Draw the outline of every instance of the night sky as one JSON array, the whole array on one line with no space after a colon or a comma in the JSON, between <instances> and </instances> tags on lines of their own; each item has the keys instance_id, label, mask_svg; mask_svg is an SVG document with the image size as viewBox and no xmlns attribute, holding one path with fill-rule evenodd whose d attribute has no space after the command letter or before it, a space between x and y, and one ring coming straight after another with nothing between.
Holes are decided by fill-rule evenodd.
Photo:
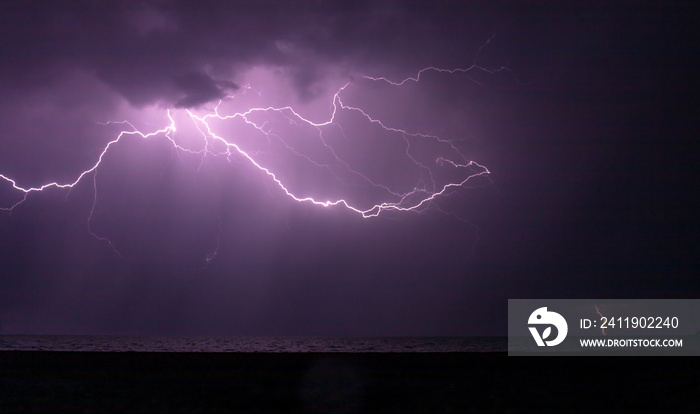
<instances>
[{"instance_id":1,"label":"night sky","mask_svg":"<svg viewBox=\"0 0 700 414\"><path fill-rule=\"evenodd\" d=\"M0 175L0 263L0 333L77 334L406 336L505 335L508 298L699 298L698 261L697 143L698 136L697 7L671 5L566 6L557 2L535 6L466 2L293 2L165 1L81 2L9 1L0 6ZM483 169L456 167L438 159L474 161L489 171L411 211L385 211L369 219L341 205L326 207L296 201L240 153L227 156L220 141L204 156L202 127L186 114L203 117L219 108L220 116L258 107L293 107L299 116L317 124L329 121L338 90L339 98L343 105L360 108L389 127L438 137L443 141L387 131L355 110L338 108L332 125L313 127L288 110L255 112L249 119L210 120L217 134L251 154L295 194L320 200L346 199L361 209L396 200L384 187L401 194L420 188L417 198ZM131 133L110 146L98 168L69 189L50 188L27 195L18 190L51 183L72 184L123 130L153 132L169 126L168 108L177 126L173 141L192 152L175 149L163 132L146 139ZM362 77L383 77L397 83L429 67L472 69L451 74L429 70L399 86ZM411 197L401 206L416 206Z\"/></svg>"}]
</instances>

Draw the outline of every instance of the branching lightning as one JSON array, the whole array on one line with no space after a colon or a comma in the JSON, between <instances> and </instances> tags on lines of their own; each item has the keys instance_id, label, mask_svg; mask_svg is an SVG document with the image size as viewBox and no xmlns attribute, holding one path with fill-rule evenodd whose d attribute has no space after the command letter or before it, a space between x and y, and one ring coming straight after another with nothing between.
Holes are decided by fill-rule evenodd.
<instances>
[{"instance_id":1,"label":"branching lightning","mask_svg":"<svg viewBox=\"0 0 700 414\"><path fill-rule=\"evenodd\" d=\"M0 182L8 183L18 195L19 200L7 206L0 206L0 210L10 213L28 200L30 195L54 188L69 190L85 180L91 180L93 189L92 206L87 220L88 230L93 237L110 245L117 255L118 250L108 237L94 233L92 223L98 203L98 174L104 158L125 136L135 136L145 139L166 138L174 150L203 157L199 168L204 164L206 157L225 157L229 162L236 158L246 160L252 167L265 176L287 197L295 202L312 204L321 207L337 207L346 209L366 219L376 217L388 211L406 212L410 211L419 212L432 207L440 209L433 201L449 194L455 189L468 186L478 177L487 177L490 173L486 167L466 158L451 141L433 135L402 129L386 123L359 107L344 104L341 96L352 82L347 82L333 94L330 104L330 114L325 121L315 122L303 116L291 106L251 108L245 111L227 114L217 105L215 109L206 115L198 115L192 110L185 110L191 122L195 125L203 141L200 149L187 148L176 140L175 135L177 128L173 110L167 109L168 125L151 132L143 132L127 121L106 123L123 125L124 129L112 140L106 144L94 163L69 183L51 182L35 187L20 185L17 180L0 173ZM291 189L285 179L274 167L263 162L255 151L247 151L237 142L235 136L225 136L215 130L211 121L242 122L258 131L262 138L282 143L288 151L318 167L323 168L340 179L329 165L297 150L269 127L267 121L261 121L267 114L275 114L286 118L291 124L304 125L315 129L322 147L346 173L384 193L385 200L369 206L363 206L346 198L332 198L316 197L300 194ZM337 128L344 137L345 133L337 118L341 112L354 113L370 125L381 128L386 133L401 137L405 143L405 155L427 179L419 181L410 192L393 189L391 184L377 182L341 158L324 137L324 132L331 128ZM433 160L436 165L427 165L414 157L411 146L414 139L429 140L449 147L453 156L441 156ZM473 64L469 68L451 70L428 67L421 70L413 77L396 82L383 77L362 76L368 82L386 82L398 88L408 82L420 82L422 74L428 71L451 74L480 70L495 73ZM436 181L432 175L436 168L448 168L452 171L460 171L460 178L445 183ZM218 254L218 242L216 249L206 256L206 263L210 262Z\"/></svg>"},{"instance_id":2,"label":"branching lightning","mask_svg":"<svg viewBox=\"0 0 700 414\"><path fill-rule=\"evenodd\" d=\"M458 74L465 74L476 70L490 74L494 74L498 72L509 71L508 67L503 66L493 69L488 68L478 64L477 63L483 49L487 47L496 36L495 34L480 46L472 64L468 67L464 68L445 69L432 66L426 67L418 71L415 76L408 77L400 81L393 81L385 77L379 77L363 76L363 78L375 81L383 81L395 86L401 86L408 82L419 82L423 73L432 71L440 73L446 73L451 75ZM472 78L471 81L478 83L477 81Z\"/></svg>"}]
</instances>

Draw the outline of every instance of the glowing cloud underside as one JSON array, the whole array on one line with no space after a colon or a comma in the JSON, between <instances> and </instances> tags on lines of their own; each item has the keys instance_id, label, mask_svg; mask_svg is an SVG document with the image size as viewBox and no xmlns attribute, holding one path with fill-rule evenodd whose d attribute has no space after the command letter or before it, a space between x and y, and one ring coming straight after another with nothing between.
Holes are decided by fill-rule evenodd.
<instances>
[{"instance_id":1,"label":"glowing cloud underside","mask_svg":"<svg viewBox=\"0 0 700 414\"><path fill-rule=\"evenodd\" d=\"M243 111L228 111L228 103L239 101L241 96L229 97L207 113L184 109L167 110L168 124L157 130L143 133L128 121L110 122L125 127L114 139L108 142L91 167L81 173L70 183L51 182L37 187L24 187L14 179L0 173L0 177L18 197L0 209L10 212L28 200L29 195L51 188L70 189L88 178L92 180L94 195L88 223L91 234L116 249L109 239L94 233L91 224L98 200L98 172L103 159L127 136L149 139L166 139L175 151L202 157L200 167L211 157L224 157L230 161L242 159L262 174L290 200L319 206L344 208L364 218L376 217L388 211L403 212L409 211L420 212L432 207L439 208L435 202L461 188L471 186L476 178L488 176L489 172L486 167L466 158L451 141L431 134L406 130L385 122L359 107L344 103L343 96L352 85L348 82L338 89L331 98L325 120L313 121L291 106L255 106ZM418 83L426 70L448 75L467 72L475 68L448 70L430 67L422 70L414 77L395 82L383 77L363 77L358 81L390 88L401 88L408 83ZM395 153L390 162L367 162L374 153L380 160L384 151ZM181 130L196 131L194 139L181 137ZM239 94L258 93L251 87L244 87ZM216 256L214 251L206 261ZM319 178L310 181L309 176Z\"/></svg>"}]
</instances>

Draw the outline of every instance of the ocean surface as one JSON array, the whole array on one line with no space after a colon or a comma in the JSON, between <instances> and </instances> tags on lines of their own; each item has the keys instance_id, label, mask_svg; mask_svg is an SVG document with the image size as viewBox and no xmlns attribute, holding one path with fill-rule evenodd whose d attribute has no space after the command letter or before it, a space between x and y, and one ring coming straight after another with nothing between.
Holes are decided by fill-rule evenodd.
<instances>
[{"instance_id":1,"label":"ocean surface","mask_svg":"<svg viewBox=\"0 0 700 414\"><path fill-rule=\"evenodd\" d=\"M97 352L349 352L353 353L362 352L507 352L507 337L412 337L346 338L322 337L148 337L124 336L49 335L0 335L0 351L74 351Z\"/></svg>"}]
</instances>

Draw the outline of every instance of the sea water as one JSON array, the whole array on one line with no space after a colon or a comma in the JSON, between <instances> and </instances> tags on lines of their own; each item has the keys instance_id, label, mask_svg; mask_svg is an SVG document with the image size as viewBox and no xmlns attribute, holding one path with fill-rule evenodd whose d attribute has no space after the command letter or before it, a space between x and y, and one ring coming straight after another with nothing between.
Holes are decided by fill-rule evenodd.
<instances>
[{"instance_id":1,"label":"sea water","mask_svg":"<svg viewBox=\"0 0 700 414\"><path fill-rule=\"evenodd\" d=\"M0 335L0 351L84 351L107 352L507 352L507 337L399 337L355 338L320 337L156 337L134 336L80 335Z\"/></svg>"}]
</instances>

